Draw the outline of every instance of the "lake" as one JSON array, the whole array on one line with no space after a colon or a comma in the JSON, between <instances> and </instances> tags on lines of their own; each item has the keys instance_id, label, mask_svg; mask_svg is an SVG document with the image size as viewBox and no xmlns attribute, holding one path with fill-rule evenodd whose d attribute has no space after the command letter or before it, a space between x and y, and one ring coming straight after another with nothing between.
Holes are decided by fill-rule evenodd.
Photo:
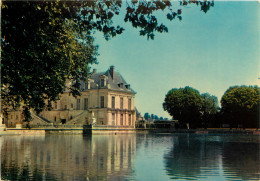
<instances>
[{"instance_id":1,"label":"lake","mask_svg":"<svg viewBox=\"0 0 260 181\"><path fill-rule=\"evenodd\" d=\"M224 135L198 134L189 134L184 133L180 134L128 134L106 135L58 135L32 136L4 136L0 137L1 156L1 180L114 180L137 180L141 181L185 180L260 180L260 135L250 135L228 134Z\"/></svg>"}]
</instances>

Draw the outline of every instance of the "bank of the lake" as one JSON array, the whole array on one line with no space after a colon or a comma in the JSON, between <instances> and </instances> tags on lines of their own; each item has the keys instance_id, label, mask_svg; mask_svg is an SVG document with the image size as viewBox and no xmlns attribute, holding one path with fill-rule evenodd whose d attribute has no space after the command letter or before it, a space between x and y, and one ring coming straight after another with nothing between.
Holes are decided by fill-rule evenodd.
<instances>
[{"instance_id":1,"label":"bank of the lake","mask_svg":"<svg viewBox=\"0 0 260 181\"><path fill-rule=\"evenodd\" d=\"M122 134L143 133L185 133L206 134L237 134L260 135L260 130L256 129L235 129L219 128L197 129L154 129L149 128L145 129L139 128L135 129L131 129L121 128L122 129L115 128L101 127L103 126L93 127L83 127L77 126L79 127L74 127L70 128L70 127L65 128L55 127L43 128L45 127L33 128L30 129L26 128L5 128L5 129L1 131L0 135L35 135L56 134Z\"/></svg>"}]
</instances>

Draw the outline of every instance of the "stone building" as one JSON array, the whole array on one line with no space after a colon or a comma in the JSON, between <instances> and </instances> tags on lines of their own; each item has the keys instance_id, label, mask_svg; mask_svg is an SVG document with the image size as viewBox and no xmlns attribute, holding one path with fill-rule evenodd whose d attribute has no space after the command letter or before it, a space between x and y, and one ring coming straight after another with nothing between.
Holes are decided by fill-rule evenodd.
<instances>
[{"instance_id":1,"label":"stone building","mask_svg":"<svg viewBox=\"0 0 260 181\"><path fill-rule=\"evenodd\" d=\"M38 115L32 113L33 119L31 123L33 125L41 125L53 123L54 124L84 125L89 124L101 125L116 126L129 127L133 128L135 126L136 116L134 97L136 93L124 79L119 72L116 71L113 65L107 71L99 73L94 69L89 79L85 82L81 82L81 95L75 98L67 90L60 96L60 100L53 104L53 109L50 111L44 111ZM7 121L8 127L12 127L23 119L20 111L10 112Z\"/></svg>"}]
</instances>

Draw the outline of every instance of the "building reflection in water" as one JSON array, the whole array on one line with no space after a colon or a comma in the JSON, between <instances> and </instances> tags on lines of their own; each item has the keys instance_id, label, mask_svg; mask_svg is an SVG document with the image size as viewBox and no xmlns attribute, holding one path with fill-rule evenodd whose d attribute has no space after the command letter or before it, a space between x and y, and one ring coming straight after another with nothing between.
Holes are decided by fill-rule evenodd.
<instances>
[{"instance_id":1,"label":"building reflection in water","mask_svg":"<svg viewBox=\"0 0 260 181\"><path fill-rule=\"evenodd\" d=\"M136 143L136 136L131 134L129 135L96 135L90 136L74 135L57 135L35 136L24 136L2 137L1 158L1 178L8 180L23 180L26 178L32 180L119 180L128 177L133 173L134 158Z\"/></svg>"},{"instance_id":2,"label":"building reflection in water","mask_svg":"<svg viewBox=\"0 0 260 181\"><path fill-rule=\"evenodd\" d=\"M218 180L260 180L260 166L259 137L257 137L246 135L239 137L238 135L218 136L186 134L175 136L175 137L171 151L165 155L165 167L167 173L171 179L200 180L201 179L214 178Z\"/></svg>"}]
</instances>

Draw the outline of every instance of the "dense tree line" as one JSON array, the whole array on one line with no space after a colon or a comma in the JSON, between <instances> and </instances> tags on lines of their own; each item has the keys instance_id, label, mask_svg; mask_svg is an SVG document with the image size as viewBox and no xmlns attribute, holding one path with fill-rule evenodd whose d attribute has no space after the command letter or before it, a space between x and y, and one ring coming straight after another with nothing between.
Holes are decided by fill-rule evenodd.
<instances>
[{"instance_id":1,"label":"dense tree line","mask_svg":"<svg viewBox=\"0 0 260 181\"><path fill-rule=\"evenodd\" d=\"M222 109L221 110L222 117L224 122L230 124L231 127L244 127L242 128L248 127L259 128L260 116L259 118L260 108L259 106L260 102L260 88L257 86L233 86L228 89L224 94L221 100Z\"/></svg>"},{"instance_id":2,"label":"dense tree line","mask_svg":"<svg viewBox=\"0 0 260 181\"><path fill-rule=\"evenodd\" d=\"M208 94L203 94L201 95L198 90L192 88L187 86L188 87L176 89L178 88L175 88L170 90L166 95L163 105L164 110L168 112L174 119L179 121L179 126L182 128L195 128L204 126L204 128L207 124L207 118L211 118L216 112L217 111L218 103L217 98Z\"/></svg>"},{"instance_id":3,"label":"dense tree line","mask_svg":"<svg viewBox=\"0 0 260 181\"><path fill-rule=\"evenodd\" d=\"M144 119L146 120L150 119L155 120L168 120L168 118L166 118L160 117L154 114L152 114L150 115L147 111L144 115Z\"/></svg>"},{"instance_id":4,"label":"dense tree line","mask_svg":"<svg viewBox=\"0 0 260 181\"><path fill-rule=\"evenodd\" d=\"M238 86L230 87L224 94L221 100L221 110L218 106L218 102L217 97L209 94L208 93L200 94L198 90L192 88L187 86L188 87L176 89L176 88L170 90L166 95L163 105L164 110L168 112L173 118L179 121L179 126L182 128L216 127L220 127L224 124L228 124L231 128L234 127L246 127L259 128L259 114L260 92L260 88L257 86Z\"/></svg>"},{"instance_id":5,"label":"dense tree line","mask_svg":"<svg viewBox=\"0 0 260 181\"><path fill-rule=\"evenodd\" d=\"M11 108L15 109L23 104L23 112L27 121L30 117L30 110L33 109L38 113L45 108L51 109L51 103L57 100L66 87L68 88L74 96L79 95L80 81L84 81L89 75L90 69L92 64L97 62L98 46L94 44L94 33L97 31L102 32L107 40L122 33L125 29L120 25L114 25L113 21L113 17L120 14L122 5L122 1L118 0L106 0L86 1L80 0L78 1L3 1L1 4L2 12L1 21L2 25L1 46L1 73L2 77L1 84L1 96L4 108ZM143 0L138 1L134 0L126 2L124 21L140 31L140 35L153 40L156 33L168 32L168 28L157 20L157 17L152 13L160 10L165 12L165 17L170 20L177 19L182 19L181 15L182 13L181 9L174 9L173 2L162 0L147 1ZM192 3L198 5L203 12L207 12L214 4L214 2L193 0L191 1L180 1L181 6L185 6ZM70 80L72 84L66 86L66 80Z\"/></svg>"}]
</instances>

